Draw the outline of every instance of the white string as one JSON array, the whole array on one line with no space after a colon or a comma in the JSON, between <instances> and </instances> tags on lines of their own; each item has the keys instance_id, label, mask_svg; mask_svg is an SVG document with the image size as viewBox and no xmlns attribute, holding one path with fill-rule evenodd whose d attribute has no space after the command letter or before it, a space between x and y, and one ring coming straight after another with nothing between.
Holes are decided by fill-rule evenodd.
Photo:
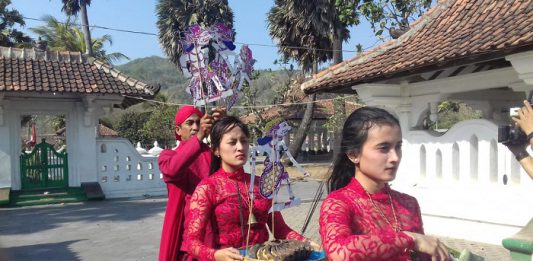
<instances>
[{"instance_id":1,"label":"white string","mask_svg":"<svg viewBox=\"0 0 533 261\"><path fill-rule=\"evenodd\" d=\"M303 102L281 103L276 104L262 105L240 106L234 106L231 108L238 108L242 109L249 108L267 108L280 106L299 105L304 105L312 103L317 103L334 100L337 99L345 99L353 97L356 97L356 95L350 95L348 96L339 97L333 98L323 99L319 100ZM124 97L140 100L148 102L156 103L161 104L173 106L178 106L191 105L189 104L181 104L177 103L165 102L149 99L144 98L140 97L136 97L127 95L121 95Z\"/></svg>"},{"instance_id":2,"label":"white string","mask_svg":"<svg viewBox=\"0 0 533 261\"><path fill-rule=\"evenodd\" d=\"M297 46L274 45L270 44L249 43L237 42L233 42L236 44L265 47L271 47L275 48L282 47L292 49L316 50L319 51L340 51L350 53L355 53L358 51L353 50L333 49L329 49L313 48ZM148 35L155 36L159 35L154 33L148 32L136 31L125 29L113 28L104 26L94 25L88 25L87 27L91 28L95 28L107 30L136 34ZM23 16L24 19L36 21L46 22L45 20ZM374 47L377 43L382 40L379 40L371 46L362 49L363 52ZM70 23L68 24L82 27L82 24L74 23ZM58 23L63 24L67 23L58 21ZM183 37L178 37L178 39L183 39Z\"/></svg>"}]
</instances>

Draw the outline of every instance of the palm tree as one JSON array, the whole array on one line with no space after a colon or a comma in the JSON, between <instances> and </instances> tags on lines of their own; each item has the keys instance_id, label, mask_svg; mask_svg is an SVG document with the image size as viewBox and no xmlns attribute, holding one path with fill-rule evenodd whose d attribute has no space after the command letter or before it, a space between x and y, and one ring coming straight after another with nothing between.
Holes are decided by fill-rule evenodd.
<instances>
[{"instance_id":1,"label":"palm tree","mask_svg":"<svg viewBox=\"0 0 533 261\"><path fill-rule=\"evenodd\" d=\"M88 49L93 49L93 56L97 59L110 63L124 59L130 59L123 54L118 52L110 53L108 55L103 47L105 43L112 44L112 39L110 35L105 35L92 41L92 48L87 48L84 35L79 27L78 28L69 16L65 22L60 22L52 16L48 15L41 19L46 22L46 25L29 29L38 35L43 40L47 42L48 49L54 51L71 51L84 53Z\"/></svg>"},{"instance_id":2,"label":"palm tree","mask_svg":"<svg viewBox=\"0 0 533 261\"><path fill-rule=\"evenodd\" d=\"M335 53L334 63L338 63L342 61L342 41L348 39L349 35L346 25L339 20L335 5L335 1L331 0L316 0L312 1L298 0L275 0L275 6L268 12L268 25L270 34L278 43L279 52L285 60L293 59L298 62L303 71L311 71L316 74L318 70L318 63L327 61L331 59ZM310 101L307 105L301 122L295 137L295 141L290 144L290 151L293 156L297 157L311 122L316 98L316 94L309 95ZM336 50L334 53L332 49Z\"/></svg>"},{"instance_id":3,"label":"palm tree","mask_svg":"<svg viewBox=\"0 0 533 261\"><path fill-rule=\"evenodd\" d=\"M8 11L7 6L11 4L11 0L0 0L0 45L8 47L26 47L31 46L31 41L32 39L20 31L19 30L12 28L17 24L22 27L25 23L22 15L18 11L13 9L9 10Z\"/></svg>"},{"instance_id":4,"label":"palm tree","mask_svg":"<svg viewBox=\"0 0 533 261\"><path fill-rule=\"evenodd\" d=\"M179 63L179 58L182 53L182 48L180 44L180 40L183 36L183 32L190 26L194 24L198 24L207 27L219 22L223 23L230 28L233 28L233 13L228 4L228 0L159 0L157 7L158 20L157 24L159 31L159 40L162 48L170 60L180 68Z\"/></svg>"},{"instance_id":5,"label":"palm tree","mask_svg":"<svg viewBox=\"0 0 533 261\"><path fill-rule=\"evenodd\" d=\"M81 17L82 23L82 29L84 38L85 45L89 47L85 50L87 55L93 56L93 52L91 44L91 38L88 19L87 12L87 6L91 5L91 0L62 0L63 4L62 11L64 12L69 16L75 16L79 13Z\"/></svg>"}]
</instances>

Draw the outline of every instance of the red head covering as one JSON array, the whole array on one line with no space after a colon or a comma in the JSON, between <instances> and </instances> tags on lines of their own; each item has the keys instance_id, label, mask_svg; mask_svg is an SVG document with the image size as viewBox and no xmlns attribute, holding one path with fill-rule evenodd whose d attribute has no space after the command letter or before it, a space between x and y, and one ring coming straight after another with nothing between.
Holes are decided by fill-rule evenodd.
<instances>
[{"instance_id":1,"label":"red head covering","mask_svg":"<svg viewBox=\"0 0 533 261\"><path fill-rule=\"evenodd\" d=\"M180 108L177 112L175 116L175 126L179 126L182 123L189 117L193 114L197 115L201 118L204 114L199 110L195 107L190 105L185 105ZM181 136L180 136L176 133L175 132L176 139L181 141Z\"/></svg>"}]
</instances>

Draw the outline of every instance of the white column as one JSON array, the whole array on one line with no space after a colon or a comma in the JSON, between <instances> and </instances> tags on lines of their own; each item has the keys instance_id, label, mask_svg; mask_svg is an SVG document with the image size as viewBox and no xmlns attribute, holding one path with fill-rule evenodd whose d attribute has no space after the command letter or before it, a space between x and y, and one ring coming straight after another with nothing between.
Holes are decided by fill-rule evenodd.
<instances>
[{"instance_id":1,"label":"white column","mask_svg":"<svg viewBox=\"0 0 533 261\"><path fill-rule=\"evenodd\" d=\"M307 136L308 136L309 144L309 151L314 151L316 150L315 145L315 132L311 130L310 130Z\"/></svg>"},{"instance_id":2,"label":"white column","mask_svg":"<svg viewBox=\"0 0 533 261\"><path fill-rule=\"evenodd\" d=\"M97 121L93 112L94 108L85 106L79 103L78 102L76 118L71 121L72 128L76 130L67 129L67 136L70 133L74 135L67 137L67 142L73 141L76 145L73 149L69 151L69 166L74 166L75 173L69 173L69 186L80 186L82 182L97 182L97 162L96 157L97 153L96 138L96 125ZM67 122L67 128L70 126Z\"/></svg>"},{"instance_id":3,"label":"white column","mask_svg":"<svg viewBox=\"0 0 533 261\"><path fill-rule=\"evenodd\" d=\"M522 80L528 85L533 86L533 51L527 51L529 52L524 52L506 56L506 60L510 61L514 70L518 73L518 77Z\"/></svg>"},{"instance_id":4,"label":"white column","mask_svg":"<svg viewBox=\"0 0 533 261\"><path fill-rule=\"evenodd\" d=\"M5 137L0 140L0 188L12 187L12 175L14 174L14 170L12 164L14 155L19 155L12 152L12 141L16 140L11 134L9 126L13 126L13 124L17 124L16 122L12 122L14 118L8 116L10 111L8 110L6 105L7 101L2 101L2 104L0 104L0 118L2 118L0 125L0 137ZM15 189L21 189L19 187ZM20 122L18 124L20 127Z\"/></svg>"}]
</instances>

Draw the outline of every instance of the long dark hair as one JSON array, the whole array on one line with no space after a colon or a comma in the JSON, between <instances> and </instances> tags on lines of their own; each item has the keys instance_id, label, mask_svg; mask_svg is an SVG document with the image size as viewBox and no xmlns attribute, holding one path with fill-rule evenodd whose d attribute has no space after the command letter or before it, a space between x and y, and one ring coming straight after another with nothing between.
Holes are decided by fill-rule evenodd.
<instances>
[{"instance_id":1,"label":"long dark hair","mask_svg":"<svg viewBox=\"0 0 533 261\"><path fill-rule=\"evenodd\" d=\"M211 146L211 157L210 174L212 174L218 170L221 166L221 158L215 156L214 152L220 145L221 140L224 134L228 133L230 131L235 127L239 127L243 132L247 138L250 138L249 130L247 126L238 118L233 116L227 116L220 119L213 124L210 136Z\"/></svg>"},{"instance_id":2,"label":"long dark hair","mask_svg":"<svg viewBox=\"0 0 533 261\"><path fill-rule=\"evenodd\" d=\"M350 114L345 123L343 128L340 149L335 160L331 174L328 180L328 191L331 192L346 186L354 175L355 171L355 164L348 158L347 153L352 152L357 154L360 153L363 146L367 139L369 129L376 125L383 125L400 126L398 119L388 112L386 110L375 107L362 107Z\"/></svg>"}]
</instances>

